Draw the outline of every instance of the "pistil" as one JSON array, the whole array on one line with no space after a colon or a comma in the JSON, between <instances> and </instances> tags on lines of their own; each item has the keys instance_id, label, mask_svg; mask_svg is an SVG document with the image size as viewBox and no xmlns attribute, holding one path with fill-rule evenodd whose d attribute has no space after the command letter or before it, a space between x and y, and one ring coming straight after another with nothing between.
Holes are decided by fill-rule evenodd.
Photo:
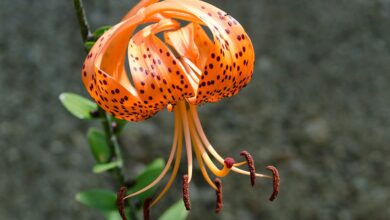
<instances>
[{"instance_id":1,"label":"pistil","mask_svg":"<svg viewBox=\"0 0 390 220\"><path fill-rule=\"evenodd\" d=\"M194 122L194 124L201 140L204 144L204 146L219 163L224 164L224 160L216 151L212 146L208 140L204 132L199 119L195 106L191 105L190 106L190 112ZM250 175L250 172L237 168L236 165L231 168L231 170L237 173L246 175ZM272 177L267 175L256 173L256 177L268 178L272 179ZM240 163L240 165L242 164L244 163Z\"/></svg>"},{"instance_id":2,"label":"pistil","mask_svg":"<svg viewBox=\"0 0 390 220\"><path fill-rule=\"evenodd\" d=\"M232 157L225 161L224 159L224 166L221 170L214 164L208 155L201 141L200 140L198 135L193 124L192 120L189 121L191 136L195 145L194 146L195 150L198 151L202 158L204 162L213 174L219 177L223 177L227 175L230 171L234 163L234 159Z\"/></svg>"},{"instance_id":3,"label":"pistil","mask_svg":"<svg viewBox=\"0 0 390 220\"><path fill-rule=\"evenodd\" d=\"M254 186L256 177L264 177L273 179L273 192L270 198L271 202L275 199L279 191L279 185L280 179L276 168L272 166L265 167L273 172L273 177L256 173L255 170L253 158L247 151L243 151L239 154L244 157L245 161L237 163L231 156L224 159L219 155L211 145L205 135L200 123L195 107L183 101L179 101L174 109L175 117L175 126L172 149L166 165L160 175L151 183L142 189L125 197L126 188L121 188L118 194L118 199L117 204L122 218L126 219L124 212L124 199L129 198L144 192L158 183L167 173L175 157L172 173L166 185L159 195L153 200L146 200L144 206L144 211L145 219L149 219L149 209L156 204L164 196L171 186L178 172L181 160L183 137L184 133L184 141L186 148L188 167L188 172L183 177L183 198L184 204L187 210L191 209L189 186L192 176L193 163L192 160L192 148L194 150L200 169L205 180L216 192L217 199L216 212L219 213L222 208L222 181L218 178L212 181L207 172L206 167L217 177L224 177L232 170L240 174L250 175L252 187ZM224 166L220 169L216 166L207 153L210 153L217 161ZM249 171L245 171L238 168L237 167L247 164Z\"/></svg>"}]
</instances>

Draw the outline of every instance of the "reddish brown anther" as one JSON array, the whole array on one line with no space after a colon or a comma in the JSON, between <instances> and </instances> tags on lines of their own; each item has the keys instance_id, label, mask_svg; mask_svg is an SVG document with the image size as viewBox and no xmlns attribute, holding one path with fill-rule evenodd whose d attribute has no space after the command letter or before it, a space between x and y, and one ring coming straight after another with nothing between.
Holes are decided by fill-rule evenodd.
<instances>
[{"instance_id":1,"label":"reddish brown anther","mask_svg":"<svg viewBox=\"0 0 390 220\"><path fill-rule=\"evenodd\" d=\"M223 196L222 185L222 181L218 178L216 178L214 182L218 189L217 191L216 189L216 207L215 212L218 213L222 210L223 204Z\"/></svg>"},{"instance_id":2,"label":"reddish brown anther","mask_svg":"<svg viewBox=\"0 0 390 220\"><path fill-rule=\"evenodd\" d=\"M277 168L271 165L267 166L266 169L270 170L273 174L273 192L269 199L271 201L273 201L277 196L279 192L280 178Z\"/></svg>"},{"instance_id":3,"label":"reddish brown anther","mask_svg":"<svg viewBox=\"0 0 390 220\"><path fill-rule=\"evenodd\" d=\"M228 157L224 159L224 163L226 166L226 167L230 169L233 165L234 165L235 161L232 157Z\"/></svg>"},{"instance_id":4,"label":"reddish brown anther","mask_svg":"<svg viewBox=\"0 0 390 220\"><path fill-rule=\"evenodd\" d=\"M117 201L116 201L119 212L122 219L123 220L127 220L127 219L124 212L125 205L125 201L124 199L127 189L127 188L123 186L124 187L120 187L119 191L117 193Z\"/></svg>"},{"instance_id":5,"label":"reddish brown anther","mask_svg":"<svg viewBox=\"0 0 390 220\"><path fill-rule=\"evenodd\" d=\"M246 151L243 151L239 154L244 157L245 157L246 161L247 161L248 167L250 174L251 185L254 186L255 184L256 176L256 172L253 158L250 153Z\"/></svg>"},{"instance_id":6,"label":"reddish brown anther","mask_svg":"<svg viewBox=\"0 0 390 220\"><path fill-rule=\"evenodd\" d=\"M152 199L150 198L148 198L144 201L143 206L143 212L144 220L149 220L150 218L150 206Z\"/></svg>"},{"instance_id":7,"label":"reddish brown anther","mask_svg":"<svg viewBox=\"0 0 390 220\"><path fill-rule=\"evenodd\" d=\"M183 199L186 210L191 210L191 206L189 190L188 177L188 175L184 175L183 178Z\"/></svg>"}]
</instances>

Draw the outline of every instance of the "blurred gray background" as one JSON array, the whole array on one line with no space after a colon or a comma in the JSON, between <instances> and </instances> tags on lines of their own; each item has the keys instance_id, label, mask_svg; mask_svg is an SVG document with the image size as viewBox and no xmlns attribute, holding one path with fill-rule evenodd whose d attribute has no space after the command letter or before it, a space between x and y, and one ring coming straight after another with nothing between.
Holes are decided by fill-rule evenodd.
<instances>
[{"instance_id":1,"label":"blurred gray background","mask_svg":"<svg viewBox=\"0 0 390 220\"><path fill-rule=\"evenodd\" d=\"M272 186L269 181L259 179L256 188L250 187L249 180L237 175L230 175L224 180L225 192L225 207L221 215L214 214L214 192L198 176L192 185L193 207L188 219L346 219L390 219L390 67L390 0L384 0L219 0L214 3L239 20L247 30L256 48L256 69L252 82L238 95L219 103L202 106L200 112L204 127L212 142L221 154L238 158L239 151L246 149L253 153L259 171L264 165L273 164L279 168L282 179L280 196L273 204L267 201ZM63 109L58 99L59 94L66 91L85 94L80 77L80 70L84 55L72 1L51 1L1 0L0 5L0 99L2 106L0 110L0 219L103 219L99 214L75 202L75 192L93 187L112 187L111 178L107 175L94 175L91 171L94 161L88 149L85 134L91 122L79 121ZM167 158L172 135L172 116L165 111L144 122L129 125L120 139L127 151L127 155L126 173L131 177L146 163L158 157ZM85 0L85 6L93 29L116 23L135 2L128 0ZM152 213L155 217L172 202L181 198L178 180L176 185Z\"/></svg>"}]
</instances>

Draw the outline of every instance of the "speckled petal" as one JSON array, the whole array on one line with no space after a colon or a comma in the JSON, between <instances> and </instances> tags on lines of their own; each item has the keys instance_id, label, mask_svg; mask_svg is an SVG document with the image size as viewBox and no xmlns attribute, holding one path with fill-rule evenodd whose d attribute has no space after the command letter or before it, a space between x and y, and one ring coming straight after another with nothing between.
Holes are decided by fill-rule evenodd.
<instances>
[{"instance_id":1,"label":"speckled petal","mask_svg":"<svg viewBox=\"0 0 390 220\"><path fill-rule=\"evenodd\" d=\"M179 100L185 97L194 95L193 89L185 76L185 73L179 61L164 43L157 37L154 34L167 29L177 28L179 25L175 22L169 19L165 19L156 24L146 27L135 35L130 41L128 49L129 61L131 68L134 85L140 97L147 106L152 108L159 109L164 107L168 104L174 104Z\"/></svg>"},{"instance_id":2,"label":"speckled petal","mask_svg":"<svg viewBox=\"0 0 390 220\"><path fill-rule=\"evenodd\" d=\"M188 12L196 16L206 24L207 24L214 37L214 42L209 51L205 50L200 52L200 57L207 57L205 64L200 67L202 74L195 98L189 99L190 103L195 104L200 104L204 102L214 102L218 101L222 98L231 96L239 92L250 80L253 72L254 54L253 46L249 38L241 25L233 18L226 13L215 7L202 1L182 0L167 0L166 2L172 3L172 8L176 8L179 10L185 6ZM195 39L200 39L197 37L190 37L191 30L188 26L186 35L181 34L182 40ZM203 30L192 32L202 34Z\"/></svg>"}]
</instances>

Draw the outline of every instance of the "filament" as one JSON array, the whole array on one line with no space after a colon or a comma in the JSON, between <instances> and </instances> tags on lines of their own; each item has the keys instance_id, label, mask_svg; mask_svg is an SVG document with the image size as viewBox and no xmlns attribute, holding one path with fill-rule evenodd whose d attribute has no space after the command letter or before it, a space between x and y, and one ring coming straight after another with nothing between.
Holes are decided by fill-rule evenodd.
<instances>
[{"instance_id":1,"label":"filament","mask_svg":"<svg viewBox=\"0 0 390 220\"><path fill-rule=\"evenodd\" d=\"M202 140L205 145L205 147L216 159L218 161L222 164L224 164L224 159L217 153L208 140L206 136L200 123L200 121L196 110L194 106L190 105L190 111L195 125L201 140ZM234 166L230 169L233 171L237 173L246 175L250 175L250 173L249 171L245 171L236 167L237 166ZM256 176L259 177L268 178L272 179L272 177L267 175L256 173Z\"/></svg>"},{"instance_id":2,"label":"filament","mask_svg":"<svg viewBox=\"0 0 390 220\"><path fill-rule=\"evenodd\" d=\"M194 148L197 160L201 171L203 176L206 181L213 189L218 190L217 186L213 183L208 174L206 169L205 169L201 155L199 150L194 141Z\"/></svg>"},{"instance_id":3,"label":"filament","mask_svg":"<svg viewBox=\"0 0 390 220\"><path fill-rule=\"evenodd\" d=\"M179 132L181 136L181 124L180 115L179 113L175 111L175 124L173 141L172 148L167 162L163 170L160 174L155 180L145 187L136 192L133 193L123 198L125 199L130 198L134 196L138 195L146 191L158 183L166 174L170 167L173 160L178 142L178 140Z\"/></svg>"},{"instance_id":4,"label":"filament","mask_svg":"<svg viewBox=\"0 0 390 220\"><path fill-rule=\"evenodd\" d=\"M194 147L195 151L196 149L202 157L205 163L214 175L221 177L223 177L227 175L229 173L230 169L224 163L224 167L221 170L217 168L208 155L203 146L203 145L199 139L199 138L196 132L193 124L191 120L190 121L190 129L192 137L194 140L195 145L196 143L196 147Z\"/></svg>"},{"instance_id":5,"label":"filament","mask_svg":"<svg viewBox=\"0 0 390 220\"><path fill-rule=\"evenodd\" d=\"M182 150L182 132L180 132L178 138L178 147L176 152L176 156L174 166L171 177L170 178L168 181L168 182L164 188L158 196L151 204L149 208L153 207L154 205L158 203L159 200L161 200L171 186L178 172L179 167L181 158ZM179 112L178 114L180 114Z\"/></svg>"},{"instance_id":6,"label":"filament","mask_svg":"<svg viewBox=\"0 0 390 220\"><path fill-rule=\"evenodd\" d=\"M185 109L186 107L184 102L182 102L178 105L180 105L182 116L183 120L182 120L186 147L187 156L188 166L188 183L190 183L192 178L192 171L193 167L192 160L192 153L191 140L190 131L188 123L188 118L187 113Z\"/></svg>"}]
</instances>

